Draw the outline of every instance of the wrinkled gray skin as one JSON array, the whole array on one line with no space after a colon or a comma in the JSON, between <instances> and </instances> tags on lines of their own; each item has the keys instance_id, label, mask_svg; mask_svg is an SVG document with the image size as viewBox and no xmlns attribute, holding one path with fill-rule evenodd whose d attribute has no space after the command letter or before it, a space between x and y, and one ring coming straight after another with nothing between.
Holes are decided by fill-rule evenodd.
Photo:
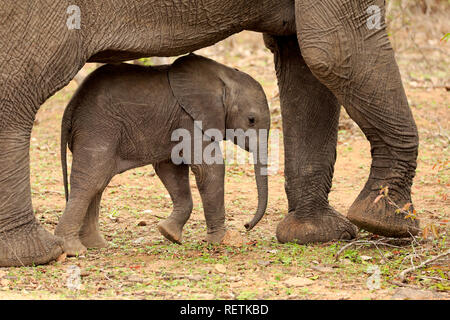
<instances>
[{"instance_id":1,"label":"wrinkled gray skin","mask_svg":"<svg viewBox=\"0 0 450 320\"><path fill-rule=\"evenodd\" d=\"M40 264L54 260L62 251L62 240L48 233L35 219L31 203L29 160L29 139L36 112L44 101L69 82L86 62L115 62L150 56L173 56L191 52L210 45L245 29L264 33L266 44L274 54L280 90L285 150L285 174L289 213L277 227L277 237L280 242L294 241L299 243L322 242L356 236L356 229L348 220L334 210L328 203L335 161L339 106L343 105L365 134L371 144L372 164L368 181L348 212L349 219L358 226L381 235L400 237L418 233L418 223L404 218L386 198L374 203L381 186L389 186L391 199L400 207L411 201L411 185L415 174L418 145L417 129L409 107L391 45L386 32L384 0L201 0L164 1L160 0L55 0L15 1L0 0L0 266ZM69 30L66 25L68 6L76 4L82 9L81 29ZM367 22L370 17L367 9L374 4L382 9L381 28L369 28Z\"/></svg>"},{"instance_id":2,"label":"wrinkled gray skin","mask_svg":"<svg viewBox=\"0 0 450 320\"><path fill-rule=\"evenodd\" d=\"M210 155L215 157L210 141L204 141L200 131L194 132L194 121L201 121L203 130L216 129L219 136L214 139L215 149L220 152L218 144L226 129L257 130L270 130L270 112L264 92L260 84L246 74L227 67L207 58L195 55L189 55L178 59L172 66L146 67L127 64L103 66L92 73L80 87L68 105L62 121L61 155L66 194L66 199L68 194L66 154L67 144L73 153L71 181L71 190L66 209L54 233L64 239L64 250L70 256L84 253L87 248L104 247L106 244L99 232L98 217L102 193L113 176L133 168L153 164L156 172L169 192L173 202L173 211L170 217L160 223L157 229L172 242L181 243L183 227L189 218L193 207L189 181L189 164L175 165L171 159L171 153L179 142L171 140L175 130L184 129L190 133L191 141L182 141L190 145L191 161L183 155L184 163L192 163L195 157L194 140L197 134L197 144L204 147L197 156ZM221 160L210 165L201 160L191 165L203 203L207 227L207 242L219 244L225 235L224 182L224 168L222 155L218 155ZM263 216L267 205L267 175L261 175L262 170L267 171L267 159L264 152L254 152L266 158L255 162L255 171L259 200L258 209L253 220L246 225L247 229L253 228ZM249 141L242 135L240 144L249 152L250 146ZM234 135L232 141L238 143L239 136ZM264 151L267 145L266 139L262 144Z\"/></svg>"}]
</instances>

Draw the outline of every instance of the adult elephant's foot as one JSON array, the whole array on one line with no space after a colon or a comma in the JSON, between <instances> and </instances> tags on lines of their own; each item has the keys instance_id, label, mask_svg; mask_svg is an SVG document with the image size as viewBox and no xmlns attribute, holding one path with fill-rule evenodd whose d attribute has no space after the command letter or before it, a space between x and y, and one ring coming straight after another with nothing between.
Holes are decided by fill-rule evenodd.
<instances>
[{"instance_id":1,"label":"adult elephant's foot","mask_svg":"<svg viewBox=\"0 0 450 320\"><path fill-rule=\"evenodd\" d=\"M37 221L33 221L28 224L16 228L8 231L0 231L0 267L23 266L46 264L58 258L63 252L63 240L46 231Z\"/></svg>"},{"instance_id":2,"label":"adult elephant's foot","mask_svg":"<svg viewBox=\"0 0 450 320\"><path fill-rule=\"evenodd\" d=\"M108 244L104 239L101 234L97 231L93 231L95 232L84 233L80 233L80 240L82 244L83 245L87 248L104 248L108 246Z\"/></svg>"},{"instance_id":3,"label":"adult elephant's foot","mask_svg":"<svg viewBox=\"0 0 450 320\"><path fill-rule=\"evenodd\" d=\"M182 236L182 231L184 224L182 224L172 219L169 218L162 221L158 224L158 229L161 234L167 239L172 242L179 244L181 244Z\"/></svg>"},{"instance_id":4,"label":"adult elephant's foot","mask_svg":"<svg viewBox=\"0 0 450 320\"><path fill-rule=\"evenodd\" d=\"M349 210L348 215L349 220L359 227L375 234L390 237L410 237L418 234L420 224L419 220L408 217L409 212L413 212L413 207L409 196L402 196L400 193L389 191L387 196L380 196L380 189L369 188L366 186L352 205ZM408 195L410 192L403 192Z\"/></svg>"},{"instance_id":5,"label":"adult elephant's foot","mask_svg":"<svg viewBox=\"0 0 450 320\"><path fill-rule=\"evenodd\" d=\"M290 213L285 217L283 221L278 224L276 233L278 241L281 243L294 242L300 244L326 242L336 240L349 240L355 238L357 234L357 227L352 224L349 220L332 208L329 207L313 214L304 214L302 215L295 212Z\"/></svg>"}]
</instances>

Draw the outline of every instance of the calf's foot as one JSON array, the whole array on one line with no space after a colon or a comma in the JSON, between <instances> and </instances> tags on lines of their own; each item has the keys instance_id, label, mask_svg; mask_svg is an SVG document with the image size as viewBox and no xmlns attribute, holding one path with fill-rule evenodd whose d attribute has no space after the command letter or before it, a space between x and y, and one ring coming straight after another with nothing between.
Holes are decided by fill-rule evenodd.
<instances>
[{"instance_id":1,"label":"calf's foot","mask_svg":"<svg viewBox=\"0 0 450 320\"><path fill-rule=\"evenodd\" d=\"M278 224L276 234L277 238L280 243L294 242L299 244L303 244L321 242L326 242L336 240L349 240L355 238L358 230L349 220L332 208L328 207L313 214L299 214L295 212L290 213L285 217L283 221Z\"/></svg>"},{"instance_id":2,"label":"calf's foot","mask_svg":"<svg viewBox=\"0 0 450 320\"><path fill-rule=\"evenodd\" d=\"M172 219L169 218L162 221L158 224L158 229L161 234L167 239L172 242L179 244L181 244L182 238L182 231L184 224L183 224Z\"/></svg>"},{"instance_id":3,"label":"calf's foot","mask_svg":"<svg viewBox=\"0 0 450 320\"><path fill-rule=\"evenodd\" d=\"M45 264L54 260L63 253L63 242L61 238L56 237L47 231L37 222L34 220L27 224L8 231L0 231L0 267L23 266Z\"/></svg>"},{"instance_id":4,"label":"calf's foot","mask_svg":"<svg viewBox=\"0 0 450 320\"><path fill-rule=\"evenodd\" d=\"M60 222L55 231L55 235L56 235L62 238L64 242L63 247L64 251L68 257L81 255L87 252L87 248L81 243L79 236L79 232L68 232L66 228L63 228L65 224Z\"/></svg>"},{"instance_id":5,"label":"calf's foot","mask_svg":"<svg viewBox=\"0 0 450 320\"><path fill-rule=\"evenodd\" d=\"M102 235L97 231L93 232L87 233L80 233L80 240L83 245L87 248L104 248L108 246L108 245L107 241L105 241Z\"/></svg>"},{"instance_id":6,"label":"calf's foot","mask_svg":"<svg viewBox=\"0 0 450 320\"><path fill-rule=\"evenodd\" d=\"M79 239L75 239L71 238L73 239L64 239L64 252L68 255L66 256L72 257L82 255L87 252L87 249L82 243Z\"/></svg>"}]
</instances>

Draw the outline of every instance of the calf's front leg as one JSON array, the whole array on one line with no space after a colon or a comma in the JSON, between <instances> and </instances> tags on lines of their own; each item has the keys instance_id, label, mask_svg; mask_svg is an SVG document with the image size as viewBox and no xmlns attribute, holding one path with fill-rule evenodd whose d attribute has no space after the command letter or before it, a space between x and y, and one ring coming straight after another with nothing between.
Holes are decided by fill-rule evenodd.
<instances>
[{"instance_id":1,"label":"calf's front leg","mask_svg":"<svg viewBox=\"0 0 450 320\"><path fill-rule=\"evenodd\" d=\"M163 162L154 166L157 174L170 194L173 204L173 211L169 217L158 224L158 229L163 236L175 243L181 244L182 236L182 230L185 224L188 220L191 214L193 207L192 199L189 182L189 168L186 164L176 165L171 162Z\"/></svg>"},{"instance_id":2,"label":"calf's front leg","mask_svg":"<svg viewBox=\"0 0 450 320\"><path fill-rule=\"evenodd\" d=\"M225 168L224 164L213 164L209 165L203 164L193 165L191 167L195 175L196 181L203 205L207 228L207 233L206 242L216 244L221 243L226 232L225 223L224 194L224 184Z\"/></svg>"}]
</instances>

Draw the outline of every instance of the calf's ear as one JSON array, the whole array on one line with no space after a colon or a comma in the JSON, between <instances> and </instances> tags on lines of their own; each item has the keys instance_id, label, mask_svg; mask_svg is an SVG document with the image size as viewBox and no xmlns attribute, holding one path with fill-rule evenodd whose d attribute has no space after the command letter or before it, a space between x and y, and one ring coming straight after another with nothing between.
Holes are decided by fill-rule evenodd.
<instances>
[{"instance_id":1,"label":"calf's ear","mask_svg":"<svg viewBox=\"0 0 450 320\"><path fill-rule=\"evenodd\" d=\"M176 60L171 67L168 74L170 86L175 97L183 109L196 121L202 121L203 132L209 129L216 129L220 131L225 138L225 117L224 92L226 92L225 83L221 80L222 66L215 61L192 54L182 57Z\"/></svg>"}]
</instances>

